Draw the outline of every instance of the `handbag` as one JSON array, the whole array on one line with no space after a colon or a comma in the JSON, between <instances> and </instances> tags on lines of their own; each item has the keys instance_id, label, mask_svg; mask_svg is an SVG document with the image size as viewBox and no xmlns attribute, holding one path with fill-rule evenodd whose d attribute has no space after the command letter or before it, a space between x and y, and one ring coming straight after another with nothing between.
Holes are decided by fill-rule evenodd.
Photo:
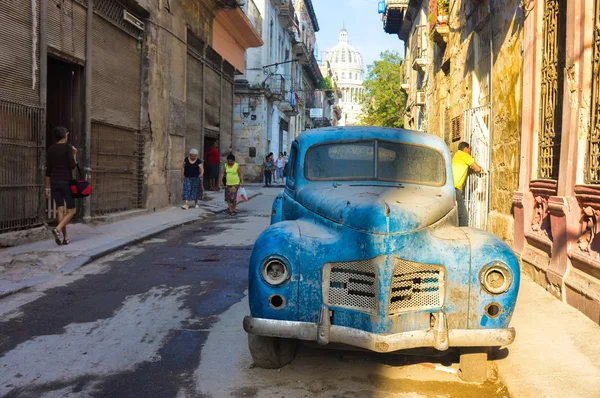
<instances>
[{"instance_id":1,"label":"handbag","mask_svg":"<svg viewBox=\"0 0 600 398\"><path fill-rule=\"evenodd\" d=\"M78 179L71 179L69 182L69 186L71 194L73 198L80 198L89 196L91 193L91 185L88 181L84 179L80 167L78 163L76 163L76 167L78 174ZM67 165L69 162L69 152L67 149Z\"/></svg>"},{"instance_id":2,"label":"handbag","mask_svg":"<svg viewBox=\"0 0 600 398\"><path fill-rule=\"evenodd\" d=\"M226 186L226 166L227 168L226 164L223 171L222 184L224 186Z\"/></svg>"},{"instance_id":3,"label":"handbag","mask_svg":"<svg viewBox=\"0 0 600 398\"><path fill-rule=\"evenodd\" d=\"M78 164L76 166L78 173L78 179L73 179L69 182L71 194L72 194L73 198L80 198L89 196L91 193L91 185L88 181L83 178L83 175Z\"/></svg>"}]
</instances>

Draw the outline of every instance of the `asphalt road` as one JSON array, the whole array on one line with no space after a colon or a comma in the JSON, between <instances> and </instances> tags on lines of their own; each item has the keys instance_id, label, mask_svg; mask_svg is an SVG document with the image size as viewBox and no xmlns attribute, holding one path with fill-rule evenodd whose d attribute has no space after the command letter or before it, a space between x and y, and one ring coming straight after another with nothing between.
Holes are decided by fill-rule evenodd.
<instances>
[{"instance_id":1,"label":"asphalt road","mask_svg":"<svg viewBox=\"0 0 600 398\"><path fill-rule=\"evenodd\" d=\"M271 202L276 192L273 188L241 206L237 217L219 215L208 221L191 223L109 256L55 282L0 300L0 396L14 397L378 397L504 397L509 395L500 383L493 379L482 385L461 382L455 374L458 357L454 354L439 358L330 350L308 346L301 346L294 362L280 370L264 370L255 367L247 350L246 335L241 326L242 318L249 311L245 293L247 282L247 265L254 240L269 224Z\"/></svg>"}]
</instances>

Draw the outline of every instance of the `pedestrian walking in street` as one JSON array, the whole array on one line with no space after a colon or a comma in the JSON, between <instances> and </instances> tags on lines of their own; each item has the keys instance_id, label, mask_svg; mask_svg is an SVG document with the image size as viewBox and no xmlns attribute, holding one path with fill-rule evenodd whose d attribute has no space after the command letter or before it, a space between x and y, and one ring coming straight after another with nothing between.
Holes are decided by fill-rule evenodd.
<instances>
[{"instance_id":1,"label":"pedestrian walking in street","mask_svg":"<svg viewBox=\"0 0 600 398\"><path fill-rule=\"evenodd\" d=\"M275 162L274 155L271 151L268 156L269 157L270 169L271 174L270 181L274 181L276 177L275 174Z\"/></svg>"},{"instance_id":2,"label":"pedestrian walking in street","mask_svg":"<svg viewBox=\"0 0 600 398\"><path fill-rule=\"evenodd\" d=\"M278 180L281 180L281 184L285 183L284 182L284 171L285 161L283 157L284 156L282 152L280 152L278 158L275 162L276 170L275 178L275 182L278 183Z\"/></svg>"},{"instance_id":3,"label":"pedestrian walking in street","mask_svg":"<svg viewBox=\"0 0 600 398\"><path fill-rule=\"evenodd\" d=\"M52 198L57 208L58 226L52 229L52 232L58 245L66 245L70 243L67 226L76 213L75 202L70 189L70 182L72 179L72 171L76 168L77 164L76 159L77 149L68 143L68 139L69 131L64 127L55 127L53 132L56 143L49 148L47 152L46 163L45 194L48 199Z\"/></svg>"},{"instance_id":4,"label":"pedestrian walking in street","mask_svg":"<svg viewBox=\"0 0 600 398\"><path fill-rule=\"evenodd\" d=\"M189 209L189 201L195 201L195 208L198 208L198 200L202 198L203 191L202 180L204 173L204 168L201 159L198 158L199 153L197 149L190 149L189 153L189 157L186 157L183 163L181 171L181 180L183 184L183 193L182 198L185 203L182 208L186 210Z\"/></svg>"},{"instance_id":5,"label":"pedestrian walking in street","mask_svg":"<svg viewBox=\"0 0 600 398\"><path fill-rule=\"evenodd\" d=\"M220 180L225 189L225 201L228 205L228 209L227 214L234 215L237 213L236 209L238 189L244 186L243 174L239 166L235 161L235 156L231 154L227 156L227 162L224 166L223 171L220 176Z\"/></svg>"},{"instance_id":6,"label":"pedestrian walking in street","mask_svg":"<svg viewBox=\"0 0 600 398\"><path fill-rule=\"evenodd\" d=\"M262 166L261 166L265 181L265 187L270 187L272 180L271 181L272 173L272 168L273 164L271 160L270 155L268 155L265 159Z\"/></svg>"},{"instance_id":7,"label":"pedestrian walking in street","mask_svg":"<svg viewBox=\"0 0 600 398\"><path fill-rule=\"evenodd\" d=\"M485 174L482 168L476 163L471 155L470 145L466 142L461 142L458 146L458 150L452 158L452 169L458 210L459 226L464 227L468 226L468 211L464 201L463 188L467 178L470 169L479 174Z\"/></svg>"},{"instance_id":8,"label":"pedestrian walking in street","mask_svg":"<svg viewBox=\"0 0 600 398\"><path fill-rule=\"evenodd\" d=\"M218 150L218 142L214 141L211 147L208 148L205 158L206 162L206 168L207 176L209 183L209 189L212 191L218 191L219 187L219 184L217 180L219 174L220 154Z\"/></svg>"}]
</instances>

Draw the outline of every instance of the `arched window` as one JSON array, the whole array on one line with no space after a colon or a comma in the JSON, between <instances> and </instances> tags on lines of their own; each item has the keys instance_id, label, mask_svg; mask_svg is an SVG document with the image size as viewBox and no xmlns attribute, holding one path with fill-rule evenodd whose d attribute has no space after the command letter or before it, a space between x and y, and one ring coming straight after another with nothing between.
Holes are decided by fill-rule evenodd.
<instances>
[{"instance_id":1,"label":"arched window","mask_svg":"<svg viewBox=\"0 0 600 398\"><path fill-rule=\"evenodd\" d=\"M347 61L345 61L346 59L346 54L345 50L342 50L342 54L341 61L343 63Z\"/></svg>"},{"instance_id":2,"label":"arched window","mask_svg":"<svg viewBox=\"0 0 600 398\"><path fill-rule=\"evenodd\" d=\"M349 62L352 63L352 52L349 52Z\"/></svg>"},{"instance_id":3,"label":"arched window","mask_svg":"<svg viewBox=\"0 0 600 398\"><path fill-rule=\"evenodd\" d=\"M339 61L339 52L336 52L335 55L335 62L338 63Z\"/></svg>"},{"instance_id":4,"label":"arched window","mask_svg":"<svg viewBox=\"0 0 600 398\"><path fill-rule=\"evenodd\" d=\"M345 79L345 72L342 72L342 79Z\"/></svg>"}]
</instances>

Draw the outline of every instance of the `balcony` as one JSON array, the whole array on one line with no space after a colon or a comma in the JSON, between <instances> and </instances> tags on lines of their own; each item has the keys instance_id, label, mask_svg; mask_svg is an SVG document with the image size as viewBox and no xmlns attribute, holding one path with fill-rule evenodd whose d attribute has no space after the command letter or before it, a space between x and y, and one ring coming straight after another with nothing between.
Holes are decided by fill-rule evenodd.
<instances>
[{"instance_id":1,"label":"balcony","mask_svg":"<svg viewBox=\"0 0 600 398\"><path fill-rule=\"evenodd\" d=\"M382 17L383 23L384 31L389 34L398 34L402 25L404 17L405 10L408 8L409 0L386 0L386 8L385 12Z\"/></svg>"},{"instance_id":2,"label":"balcony","mask_svg":"<svg viewBox=\"0 0 600 398\"><path fill-rule=\"evenodd\" d=\"M311 53L308 58L308 62L304 66L304 70L308 72L315 86L318 86L322 79L323 79L323 75L313 54Z\"/></svg>"},{"instance_id":3,"label":"balcony","mask_svg":"<svg viewBox=\"0 0 600 398\"><path fill-rule=\"evenodd\" d=\"M285 77L282 75L273 75L267 80L266 87L268 88L270 95L270 99L274 101L282 101L286 96L287 90L286 92Z\"/></svg>"},{"instance_id":4,"label":"balcony","mask_svg":"<svg viewBox=\"0 0 600 398\"><path fill-rule=\"evenodd\" d=\"M411 36L409 44L411 57L412 67L415 71L419 69L424 70L427 63L427 39L425 35L426 29L426 25L419 25L415 27L415 28Z\"/></svg>"},{"instance_id":5,"label":"balcony","mask_svg":"<svg viewBox=\"0 0 600 398\"><path fill-rule=\"evenodd\" d=\"M282 4L279 8L279 20L283 27L291 27L295 25L295 9L292 0L288 0Z\"/></svg>"},{"instance_id":6,"label":"balcony","mask_svg":"<svg viewBox=\"0 0 600 398\"><path fill-rule=\"evenodd\" d=\"M259 34L262 34L262 24L263 20L261 15L258 9L253 0L249 0L248 4L247 13L248 18L251 22L254 27Z\"/></svg>"}]
</instances>

